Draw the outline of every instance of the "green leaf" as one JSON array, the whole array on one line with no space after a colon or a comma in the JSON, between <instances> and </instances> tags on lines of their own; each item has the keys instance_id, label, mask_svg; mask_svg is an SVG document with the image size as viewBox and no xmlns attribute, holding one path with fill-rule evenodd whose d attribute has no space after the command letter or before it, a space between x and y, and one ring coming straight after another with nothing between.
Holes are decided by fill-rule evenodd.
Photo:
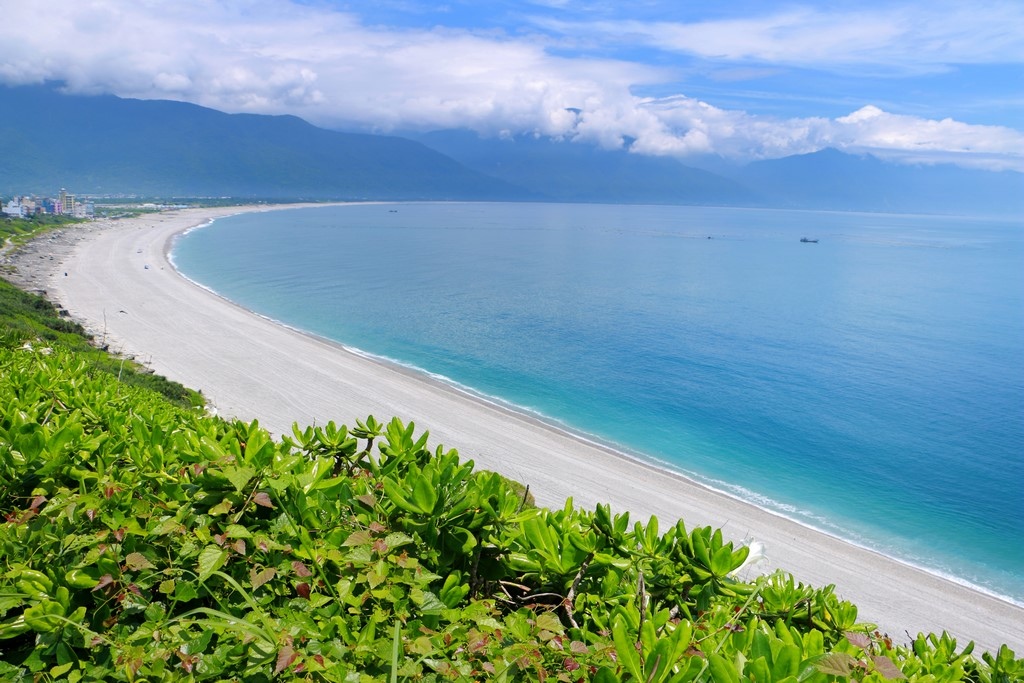
<instances>
[{"instance_id":1,"label":"green leaf","mask_svg":"<svg viewBox=\"0 0 1024 683\"><path fill-rule=\"evenodd\" d=\"M636 680L644 680L641 669L640 657L635 644L635 639L631 637L625 622L621 617L617 617L613 623L612 633L618 660Z\"/></svg>"},{"instance_id":2,"label":"green leaf","mask_svg":"<svg viewBox=\"0 0 1024 683\"><path fill-rule=\"evenodd\" d=\"M711 559L711 569L716 576L722 577L726 576L731 572L741 566L743 562L749 554L749 547L744 546L734 553L730 544L722 547L715 551Z\"/></svg>"},{"instance_id":3,"label":"green leaf","mask_svg":"<svg viewBox=\"0 0 1024 683\"><path fill-rule=\"evenodd\" d=\"M708 659L709 667L714 683L739 683L740 679L739 674L734 664L719 654L709 654Z\"/></svg>"},{"instance_id":4,"label":"green leaf","mask_svg":"<svg viewBox=\"0 0 1024 683\"><path fill-rule=\"evenodd\" d=\"M178 582L174 588L174 600L181 602L188 602L195 599L198 594L195 585L191 582Z\"/></svg>"},{"instance_id":5,"label":"green leaf","mask_svg":"<svg viewBox=\"0 0 1024 683\"><path fill-rule=\"evenodd\" d=\"M391 658L391 670L389 679L391 683L397 683L398 679L398 665L399 655L402 651L402 643L400 627L400 623L397 619L394 624L393 632Z\"/></svg>"},{"instance_id":6,"label":"green leaf","mask_svg":"<svg viewBox=\"0 0 1024 683\"><path fill-rule=\"evenodd\" d=\"M55 679L59 679L65 674L74 666L74 662L69 662L62 665L55 666L50 669L50 675Z\"/></svg>"},{"instance_id":7,"label":"green leaf","mask_svg":"<svg viewBox=\"0 0 1024 683\"><path fill-rule=\"evenodd\" d=\"M150 532L155 535L161 535L180 532L183 528L183 525L175 518L171 517L162 521Z\"/></svg>"},{"instance_id":8,"label":"green leaf","mask_svg":"<svg viewBox=\"0 0 1024 683\"><path fill-rule=\"evenodd\" d=\"M438 500L438 495L436 489L430 481L424 478L420 478L415 481L412 490L412 497L414 502L421 512L428 514L433 512Z\"/></svg>"},{"instance_id":9,"label":"green leaf","mask_svg":"<svg viewBox=\"0 0 1024 683\"><path fill-rule=\"evenodd\" d=\"M276 569L272 567L269 567L257 572L254 567L250 572L250 580L253 591L271 580L276 576Z\"/></svg>"},{"instance_id":10,"label":"green leaf","mask_svg":"<svg viewBox=\"0 0 1024 683\"><path fill-rule=\"evenodd\" d=\"M232 508L232 504L229 499L225 498L218 504L210 508L209 514L215 516L226 514L230 512Z\"/></svg>"},{"instance_id":11,"label":"green leaf","mask_svg":"<svg viewBox=\"0 0 1024 683\"><path fill-rule=\"evenodd\" d=\"M225 564L228 557L228 551L215 545L209 545L199 554L198 567L199 582L204 582Z\"/></svg>"},{"instance_id":12,"label":"green leaf","mask_svg":"<svg viewBox=\"0 0 1024 683\"><path fill-rule=\"evenodd\" d=\"M543 612L537 616L536 623L538 630L545 630L560 634L565 630L561 622L556 615L550 612Z\"/></svg>"},{"instance_id":13,"label":"green leaf","mask_svg":"<svg viewBox=\"0 0 1024 683\"><path fill-rule=\"evenodd\" d=\"M446 609L446 606L434 593L417 588L412 588L409 594L414 604L418 606L423 614L440 614L442 610Z\"/></svg>"},{"instance_id":14,"label":"green leaf","mask_svg":"<svg viewBox=\"0 0 1024 683\"><path fill-rule=\"evenodd\" d=\"M387 535L384 540L389 549L393 549L414 542L411 536L401 532L394 532Z\"/></svg>"},{"instance_id":15,"label":"green leaf","mask_svg":"<svg viewBox=\"0 0 1024 683\"><path fill-rule=\"evenodd\" d=\"M397 506L407 512L416 513L420 513L424 511L415 503L406 496L405 492L399 484L390 478L384 478L384 485L385 492L390 500Z\"/></svg>"},{"instance_id":16,"label":"green leaf","mask_svg":"<svg viewBox=\"0 0 1024 683\"><path fill-rule=\"evenodd\" d=\"M225 534L230 537L238 539L243 538L251 538L252 536L251 532L244 526L237 524L231 524L226 527Z\"/></svg>"},{"instance_id":17,"label":"green leaf","mask_svg":"<svg viewBox=\"0 0 1024 683\"><path fill-rule=\"evenodd\" d=\"M795 645L782 645L775 656L772 668L773 677L778 680L786 676L796 675L799 670L799 666L801 659L801 650L799 646Z\"/></svg>"},{"instance_id":18,"label":"green leaf","mask_svg":"<svg viewBox=\"0 0 1024 683\"><path fill-rule=\"evenodd\" d=\"M48 633L54 631L62 625L62 621L58 618L64 616L65 611L62 605L55 601L49 600L44 600L37 605L27 608L24 613L25 619L25 623L33 630L39 633Z\"/></svg>"},{"instance_id":19,"label":"green leaf","mask_svg":"<svg viewBox=\"0 0 1024 683\"><path fill-rule=\"evenodd\" d=\"M237 493L241 494L248 482L255 476L256 472L253 468L244 467L228 467L224 468L224 474L234 487Z\"/></svg>"}]
</instances>

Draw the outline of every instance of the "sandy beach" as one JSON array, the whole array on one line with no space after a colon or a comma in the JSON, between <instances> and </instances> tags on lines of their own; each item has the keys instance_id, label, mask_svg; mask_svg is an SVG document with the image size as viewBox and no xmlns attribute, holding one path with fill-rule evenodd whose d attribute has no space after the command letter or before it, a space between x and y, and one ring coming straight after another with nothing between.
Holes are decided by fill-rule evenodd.
<instances>
[{"instance_id":1,"label":"sandy beach","mask_svg":"<svg viewBox=\"0 0 1024 683\"><path fill-rule=\"evenodd\" d=\"M180 276L167 259L172 239L184 230L213 218L242 211L236 208L182 210L113 221L99 221L42 237L12 258L16 273L10 279L31 290L43 290L113 351L129 355L158 372L204 393L212 408L221 416L254 419L276 434L289 433L293 424L348 423L371 414L382 421L396 415L431 432L431 443L458 449L462 457L528 484L540 504L560 507L568 496L585 509L604 501L640 520L656 514L664 529L681 517L689 527L708 525L722 528L731 540L755 539L765 544L770 569L781 568L814 585L836 584L836 593L860 606L860 620L873 622L900 643L916 633L947 630L961 641L974 640L980 648L992 649L1005 642L1019 654L1024 650L1024 609L847 543L548 426L532 418L474 398L423 376L352 353L338 345L285 327L240 308Z\"/></svg>"}]
</instances>

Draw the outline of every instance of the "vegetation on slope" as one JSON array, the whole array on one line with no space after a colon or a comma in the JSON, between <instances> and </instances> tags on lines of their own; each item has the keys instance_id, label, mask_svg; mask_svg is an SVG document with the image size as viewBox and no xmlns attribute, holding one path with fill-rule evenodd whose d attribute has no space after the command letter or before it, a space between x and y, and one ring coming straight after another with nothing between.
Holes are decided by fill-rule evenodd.
<instances>
[{"instance_id":1,"label":"vegetation on slope","mask_svg":"<svg viewBox=\"0 0 1024 683\"><path fill-rule=\"evenodd\" d=\"M856 607L835 597L831 588L807 588L781 572L749 582L735 578L749 551L724 542L718 530L636 523L602 505L595 510L530 508L506 480L475 468L397 419L383 426L371 417L351 429L333 423L301 429L276 442L257 423L229 422L170 404L160 394L124 384L58 343L48 353L36 346L0 348L0 654L0 680L268 680L354 681L531 680L778 682L849 680L975 681L990 683L1024 679L1024 662L1006 648L978 659L947 636L920 636L910 647L897 646L858 620Z\"/></svg>"},{"instance_id":2,"label":"vegetation on slope","mask_svg":"<svg viewBox=\"0 0 1024 683\"><path fill-rule=\"evenodd\" d=\"M0 247L9 244L19 244L45 230L82 222L84 219L67 216L47 214L40 215L24 218L5 217L0 219Z\"/></svg>"},{"instance_id":3,"label":"vegetation on slope","mask_svg":"<svg viewBox=\"0 0 1024 683\"><path fill-rule=\"evenodd\" d=\"M25 292L0 278L0 346L13 347L25 344L43 347L56 344L75 351L91 372L102 372L115 376L125 384L144 387L154 390L180 406L203 406L203 399L199 393L151 372L131 361L113 356L93 347L91 338L79 324L70 319L43 297Z\"/></svg>"}]
</instances>

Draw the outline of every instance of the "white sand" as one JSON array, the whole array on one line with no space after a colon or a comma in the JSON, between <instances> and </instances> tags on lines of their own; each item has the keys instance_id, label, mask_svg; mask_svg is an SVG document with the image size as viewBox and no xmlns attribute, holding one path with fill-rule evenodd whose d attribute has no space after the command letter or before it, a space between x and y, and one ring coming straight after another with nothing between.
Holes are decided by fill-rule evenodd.
<instances>
[{"instance_id":1,"label":"white sand","mask_svg":"<svg viewBox=\"0 0 1024 683\"><path fill-rule=\"evenodd\" d=\"M949 631L964 644L970 639L986 650L1007 642L1018 653L1024 652L1024 609L825 535L699 485L560 432L524 416L472 398L427 378L350 353L336 344L302 334L241 309L179 276L166 259L169 240L176 234L211 217L240 212L235 208L186 210L77 228L54 239L44 238L19 259L23 284L27 275L114 350L135 356L155 371L202 391L220 415L258 420L275 434L288 433L293 422L305 425L332 420L349 424L370 414L384 420L396 415L431 432L431 444L443 443L484 468L496 470L528 484L540 504L561 506L569 495L583 508L607 501L618 511L629 510L637 520L656 514L664 529L681 517L689 528L704 525L720 526L735 542L749 537L765 543L772 568L782 568L812 585L836 584L838 594L860 606L860 620L874 622L898 642L907 642L909 633Z\"/></svg>"}]
</instances>

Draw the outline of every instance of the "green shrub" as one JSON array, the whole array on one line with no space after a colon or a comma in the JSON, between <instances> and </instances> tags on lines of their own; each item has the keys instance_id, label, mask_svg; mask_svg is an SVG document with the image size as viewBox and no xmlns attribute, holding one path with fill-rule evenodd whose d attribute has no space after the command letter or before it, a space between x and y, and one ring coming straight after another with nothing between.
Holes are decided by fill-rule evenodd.
<instances>
[{"instance_id":1,"label":"green shrub","mask_svg":"<svg viewBox=\"0 0 1024 683\"><path fill-rule=\"evenodd\" d=\"M77 351L93 372L104 372L115 376L124 384L146 388L159 392L178 405L185 407L198 407L205 404L200 394L166 378L152 373L136 363L112 356L92 346L92 340L81 325L67 317L43 297L23 291L0 278L0 345L9 348L26 345L43 348L54 344Z\"/></svg>"},{"instance_id":2,"label":"green shrub","mask_svg":"<svg viewBox=\"0 0 1024 683\"><path fill-rule=\"evenodd\" d=\"M229 422L173 405L163 396L94 370L90 356L58 345L50 349L0 347L0 602L0 680L299 680L332 681L553 680L795 683L801 681L1019 681L1024 665L1008 648L977 658L946 635L921 636L906 648L858 622L856 606L778 573L749 582L732 578L750 551L725 542L720 531L677 524L662 531L656 519L638 524L602 505L589 512L567 504L558 511L523 505L524 489L491 472L482 472L398 419L295 428L287 438L275 442L257 423Z\"/></svg>"}]
</instances>

